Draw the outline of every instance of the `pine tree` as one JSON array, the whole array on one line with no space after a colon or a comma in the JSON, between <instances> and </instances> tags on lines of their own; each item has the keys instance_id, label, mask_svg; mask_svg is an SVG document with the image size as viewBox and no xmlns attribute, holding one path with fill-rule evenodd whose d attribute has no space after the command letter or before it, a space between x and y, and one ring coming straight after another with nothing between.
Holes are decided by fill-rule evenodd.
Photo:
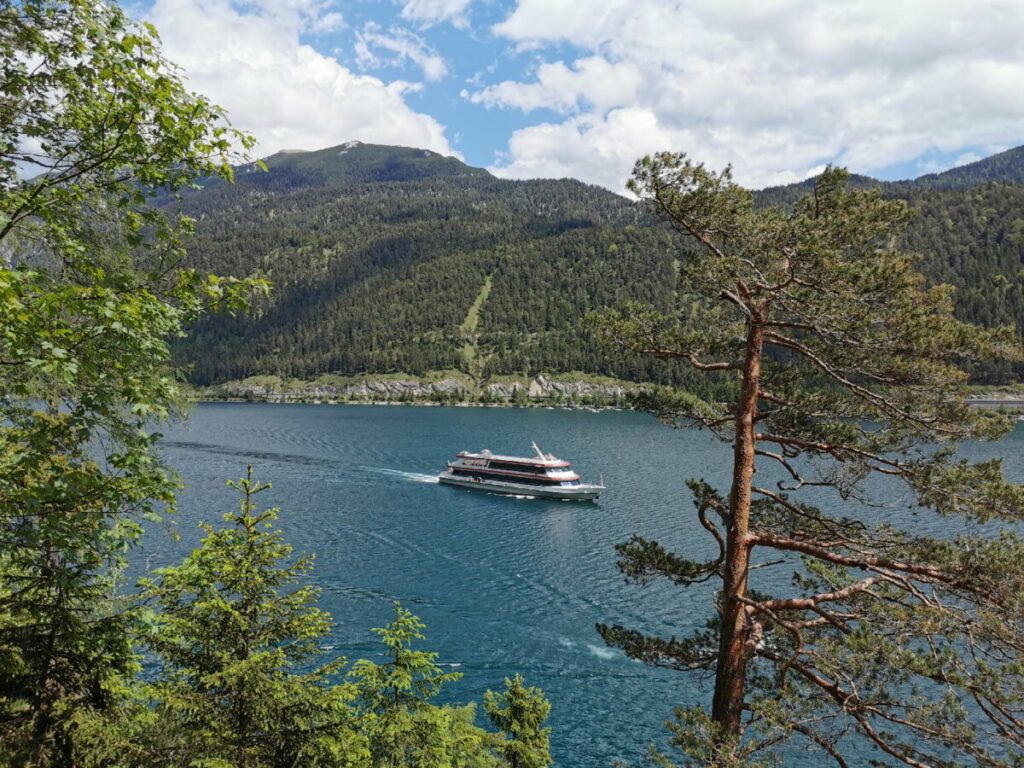
<instances>
[{"instance_id":1,"label":"pine tree","mask_svg":"<svg viewBox=\"0 0 1024 768\"><path fill-rule=\"evenodd\" d=\"M203 523L206 535L201 544L180 565L157 571L156 579L145 582L146 594L157 612L146 645L160 665L159 677L150 687L160 728L152 737L150 764L228 766L235 768L264 768L292 766L367 765L366 743L356 732L353 685L330 683L345 663L342 658L316 668L320 642L331 630L330 616L314 606L320 592L310 586L297 586L313 565L311 556L291 560L292 549L273 526L278 509L256 510L253 497L271 487L254 481L250 466L246 478L229 484L241 492L240 510L223 515L230 527L218 529Z\"/></svg>"},{"instance_id":2,"label":"pine tree","mask_svg":"<svg viewBox=\"0 0 1024 768\"><path fill-rule=\"evenodd\" d=\"M485 693L485 711L492 724L502 733L503 740L498 748L509 768L547 768L551 763L549 744L550 728L542 727L550 712L551 706L539 688L526 686L520 674L516 674L512 679L505 678L505 693L496 693L489 691Z\"/></svg>"},{"instance_id":3,"label":"pine tree","mask_svg":"<svg viewBox=\"0 0 1024 768\"><path fill-rule=\"evenodd\" d=\"M687 392L656 392L641 403L671 423L704 426L734 448L729 490L691 480L696 513L718 555L706 561L690 560L639 536L620 546L622 572L640 584L661 577L683 586L713 580L721 586L707 629L680 639L653 638L620 626L598 627L607 642L648 663L680 670L715 670L715 687L710 714L699 708L682 711L673 741L698 765L737 765L774 746L800 740L840 766L851 765L850 751L910 766L1011 765L1024 758L1024 609L1024 543L1018 533L1024 514L1024 488L1004 482L999 460L973 463L956 456L958 441L997 439L1013 427L1008 420L965 404L961 366L1021 356L1013 329L984 330L955 320L949 286L928 287L916 268L917 258L892 247L911 214L903 202L883 200L877 190L846 188L844 172L829 168L793 209L754 208L750 194L732 183L729 170L715 174L677 154L664 153L638 161L630 188L699 248L680 270L681 296L702 308L700 327L639 305L594 319L605 340L622 350L684 361L700 372L728 376L736 383L728 402L709 401ZM796 569L790 594L773 596L754 584L779 568ZM867 510L860 501L885 507L884 520Z\"/></svg>"}]
</instances>

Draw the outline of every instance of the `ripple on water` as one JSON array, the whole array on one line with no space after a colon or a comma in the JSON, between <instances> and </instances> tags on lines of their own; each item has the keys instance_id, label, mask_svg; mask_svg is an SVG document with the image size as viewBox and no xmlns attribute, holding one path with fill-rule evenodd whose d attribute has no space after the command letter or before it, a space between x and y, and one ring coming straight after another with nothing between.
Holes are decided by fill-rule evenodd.
<instances>
[{"instance_id":1,"label":"ripple on water","mask_svg":"<svg viewBox=\"0 0 1024 768\"><path fill-rule=\"evenodd\" d=\"M729 460L727 448L704 433L664 428L649 416L624 412L595 414L562 410L207 404L196 408L190 429L171 430L161 444L165 456L186 480L177 542L159 529L148 533L137 566L173 563L196 544L196 521L216 521L237 502L224 481L241 476L247 463L255 464L258 479L274 483L263 501L282 508L280 522L297 551L317 555L311 581L322 590L321 604L337 622L323 646L349 658L376 657L380 648L369 629L389 621L392 601L402 600L427 623L425 647L465 676L443 694L447 701L478 700L485 688L500 689L504 677L520 672L552 700L553 754L560 768L607 766L616 758L639 763L648 743L666 744L663 722L674 707L709 697L700 680L640 664L601 644L594 623L617 623L651 632L681 635L702 624L710 612L710 587L686 592L665 583L642 588L625 584L615 567L615 545L636 532L697 558L708 555L710 543L694 519L685 479L698 476L722 487ZM531 442L570 460L588 481L604 473L607 489L598 502L579 504L511 498L438 485L436 475L459 450L488 448L501 453L526 454ZM1020 460L1009 469L1024 474Z\"/></svg>"}]
</instances>

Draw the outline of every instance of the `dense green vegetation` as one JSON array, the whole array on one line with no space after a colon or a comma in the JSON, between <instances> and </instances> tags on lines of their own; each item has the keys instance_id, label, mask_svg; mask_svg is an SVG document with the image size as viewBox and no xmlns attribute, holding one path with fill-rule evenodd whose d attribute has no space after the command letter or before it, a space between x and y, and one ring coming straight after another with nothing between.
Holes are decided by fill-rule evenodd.
<instances>
[{"instance_id":1,"label":"dense green vegetation","mask_svg":"<svg viewBox=\"0 0 1024 768\"><path fill-rule=\"evenodd\" d=\"M243 164L238 186L228 184L250 138L227 128L222 110L186 90L176 69L162 58L155 31L98 0L0 0L0 588L0 766L16 768L347 765L362 768L542 768L550 764L547 701L517 675L483 701L493 732L479 727L474 706L437 706L432 699L456 678L417 646L424 625L400 605L391 624L377 630L383 647L377 660L322 659L318 642L332 626L303 579L312 563L294 553L252 498L264 488L249 475L236 483L242 503L179 564L153 574L136 590L122 579L126 556L148 523L173 510L179 483L154 450L153 425L173 416L181 399L169 343L191 326L197 334L177 346L199 382L263 372L283 376L469 368L468 377L505 382L546 369L688 385L648 403L669 420L694 420L737 446L730 494L694 482L698 513L722 556L708 563L682 559L639 537L623 547L623 570L634 579L723 580L720 617L692 640L646 638L623 627L603 627L605 638L645 661L683 668L718 666L713 712L683 711L673 740L701 764L729 765L799 735L845 766L838 743L855 731L904 764L951 765L951 749L987 765L1019 764L1021 749L1021 488L1004 484L997 460L971 466L929 447L1002 434L1008 425L957 398L958 362L1020 352L1014 331L986 331L956 322L947 290L924 286L911 258L891 247L904 207L869 193L847 194L833 171L788 215L753 203L727 180L666 154L639 167L635 192L669 195L668 218L712 248L700 258L638 207L604 190L570 181L509 182L424 151L360 145L272 157L268 174ZM1020 324L1020 203L1011 154L924 185L891 186L926 212L905 240L935 245L922 267L931 280L948 277L963 287L959 315ZM805 485L855 498L872 472L904 480L921 506L966 522L960 539L935 539L894 518L875 528L790 498ZM746 588L753 547L806 557L794 598L777 598ZM632 303L627 315L605 314L600 333L639 356L621 357L592 346L579 321L588 309ZM754 487L755 464L775 460L794 480L790 487ZM264 274L278 286L215 276L210 270ZM186 256L189 212L201 220L197 249ZM252 316L209 319L208 310L239 312L253 306ZM734 374L743 388L724 388L718 370ZM996 540L986 533L1000 523L1012 526ZM207 190L177 198L202 179ZM683 365L712 370L709 382Z\"/></svg>"},{"instance_id":2,"label":"dense green vegetation","mask_svg":"<svg viewBox=\"0 0 1024 768\"><path fill-rule=\"evenodd\" d=\"M246 168L235 185L215 184L183 201L182 209L200 220L191 251L197 265L230 275L265 274L276 289L252 317L204 319L178 350L179 359L192 364L191 381L203 385L265 373L309 379L323 373L412 373L458 368L485 382L490 376L583 370L630 380L705 386L680 365L616 355L595 345L580 323L590 310L637 300L665 309L675 305L675 264L685 258L684 247L646 212L621 196L571 180L508 181L429 152L353 143L316 152L279 154L267 159L268 173ZM1024 325L1022 186L1016 184L1024 170L1024 152L1016 150L921 181L884 185L885 195L905 198L922 212L905 233L904 247L927 254L920 267L934 282L948 282L959 288L958 317L975 323ZM792 203L810 182L759 192L760 203ZM492 289L475 313L474 345L467 349L464 324L487 279ZM988 368L978 373L984 381L1004 381L1018 372ZM858 186L877 183L858 176ZM695 304L687 308L701 322Z\"/></svg>"},{"instance_id":3,"label":"dense green vegetation","mask_svg":"<svg viewBox=\"0 0 1024 768\"><path fill-rule=\"evenodd\" d=\"M186 90L174 70L161 56L153 30L132 23L118 7L87 1L20 0L0 3L0 364L0 764L20 766L81 765L81 737L125 700L137 663L130 633L139 616L137 602L116 599L125 552L140 536L142 523L173 506L176 480L155 458L151 424L174 413L179 391L168 369L168 340L208 307L242 308L248 287L177 267L189 223L145 205L150 192L172 193L205 176L231 177L232 144L251 145L250 137L226 129L220 109ZM32 169L31 178L20 179L18 165Z\"/></svg>"},{"instance_id":4,"label":"dense green vegetation","mask_svg":"<svg viewBox=\"0 0 1024 768\"><path fill-rule=\"evenodd\" d=\"M989 182L966 190L920 191L909 196L908 201L920 214L909 222L904 241L906 246L924 255L920 268L934 282L955 286L957 313L961 318L990 327L1007 324L1021 329L1024 322L1024 185Z\"/></svg>"},{"instance_id":5,"label":"dense green vegetation","mask_svg":"<svg viewBox=\"0 0 1024 768\"><path fill-rule=\"evenodd\" d=\"M931 189L963 189L991 182L1024 184L1024 147L1016 147L980 160L938 173L921 176L912 181L896 182L885 186L898 190L903 189L916 190Z\"/></svg>"},{"instance_id":6,"label":"dense green vegetation","mask_svg":"<svg viewBox=\"0 0 1024 768\"><path fill-rule=\"evenodd\" d=\"M246 477L233 484L240 492L239 511L225 514L225 528L203 524L203 542L178 566L163 569L144 582L144 596L155 610L140 635L159 668L145 683L136 683L134 705L108 716L125 736L112 750L108 739L96 738L123 765L168 766L203 765L245 768L308 766L367 768L505 768L550 766L548 729L543 724L551 707L536 688L526 688L517 675L502 694L486 693L486 714L499 731L490 733L477 725L475 706L434 705L431 700L447 685L462 678L459 672L445 672L436 665L437 654L413 647L423 638L423 622L397 603L392 624L375 630L382 645L377 660L333 658L322 664L320 644L332 627L331 617L316 607L319 591L302 583L312 566L312 556L295 557L275 525L279 510L257 508L254 497L271 486L254 481L251 466Z\"/></svg>"},{"instance_id":7,"label":"dense green vegetation","mask_svg":"<svg viewBox=\"0 0 1024 768\"><path fill-rule=\"evenodd\" d=\"M236 484L243 494L240 512L228 514L226 528L205 527L206 539L179 566L162 570L138 589L123 578L127 555L147 525L174 510L179 482L156 454L154 426L180 412L182 393L170 362L169 342L207 310L241 311L266 288L261 281L237 281L181 266L192 221L149 201L170 198L199 181L224 189L251 138L228 128L221 109L185 89L177 69L162 57L154 29L132 22L118 6L96 0L0 0L0 629L0 768L132 768L139 766L282 768L299 765L499 768L525 750L533 765L548 765L547 732L535 715L527 721L537 729L508 731L502 707L489 712L499 732L487 732L475 724L473 707L440 707L429 701L440 685L456 678L435 668L435 654L412 649L423 625L399 607L393 624L380 630L384 663L321 660L317 642L331 627L330 617L315 608L316 592L301 583L311 561L294 558L274 526L275 510L257 510L251 498L262 488L250 476ZM546 713L532 688L510 687L508 708ZM140 662L145 652L156 668L143 676ZM401 173L387 164L373 173ZM18 166L36 170L27 179Z\"/></svg>"},{"instance_id":8,"label":"dense green vegetation","mask_svg":"<svg viewBox=\"0 0 1024 768\"><path fill-rule=\"evenodd\" d=\"M572 181L508 182L459 164L464 173L450 174L452 160L411 150L360 145L346 149L274 156L267 161L269 173L241 173L236 186L219 185L183 200L181 209L201 220L190 251L195 264L229 274L262 273L275 283L274 295L252 317L203 321L180 348L181 358L194 363L192 381L202 384L266 373L307 378L319 373L409 372L459 368L485 376L526 371L593 370L632 379L662 377L649 363L608 360L586 340L578 322L588 310L629 298L666 304L673 297L673 259L679 256L666 232L650 226L634 227L638 214L630 203L601 189ZM349 184L344 162L380 166L382 154L397 165L406 157L437 166L439 174L420 179ZM488 276L492 287L476 317L474 358L465 356L465 321Z\"/></svg>"}]
</instances>

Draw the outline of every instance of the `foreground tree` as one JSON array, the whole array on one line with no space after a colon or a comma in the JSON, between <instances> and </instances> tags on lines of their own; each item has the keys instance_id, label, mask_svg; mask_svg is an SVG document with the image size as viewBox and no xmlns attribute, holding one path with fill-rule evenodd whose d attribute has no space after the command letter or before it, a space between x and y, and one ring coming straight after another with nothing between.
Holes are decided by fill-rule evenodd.
<instances>
[{"instance_id":1,"label":"foreground tree","mask_svg":"<svg viewBox=\"0 0 1024 768\"><path fill-rule=\"evenodd\" d=\"M386 627L374 630L384 643L387 660L382 665L365 659L356 661L350 674L357 687L362 733L368 738L373 768L494 768L501 764L490 749L494 737L473 724L475 709L472 704L461 707L436 706L430 703L446 684L461 679L461 673L443 671L436 665L438 653L412 649L413 642L424 638L421 631L425 625L408 610L396 603L394 621Z\"/></svg>"},{"instance_id":2,"label":"foreground tree","mask_svg":"<svg viewBox=\"0 0 1024 768\"><path fill-rule=\"evenodd\" d=\"M549 744L550 730L544 724L550 712L551 706L539 688L526 686L521 676L517 673L512 679L505 678L505 692L500 694L489 691L485 693L485 711L493 726L501 732L503 739L499 746L499 750L509 768L547 768L551 763Z\"/></svg>"},{"instance_id":3,"label":"foreground tree","mask_svg":"<svg viewBox=\"0 0 1024 768\"><path fill-rule=\"evenodd\" d=\"M13 765L73 765L84 758L75 740L91 715L114 710L135 663L125 633L133 618L126 602L113 599L122 556L141 530L139 522L172 506L175 481L153 456L150 424L172 414L178 401L177 385L167 367L168 341L210 304L238 308L245 303L238 285L177 268L190 223L146 204L156 194L171 194L211 174L230 179L233 146L249 147L252 140L229 129L219 108L186 91L175 69L162 58L153 28L131 22L117 7L101 0L0 0L0 756Z\"/></svg>"},{"instance_id":4,"label":"foreground tree","mask_svg":"<svg viewBox=\"0 0 1024 768\"><path fill-rule=\"evenodd\" d=\"M313 565L310 556L291 561L292 549L274 527L277 509L256 510L254 496L271 487L254 481L251 466L245 479L228 484L241 491L240 510L223 515L229 526L220 530L204 523L205 539L180 565L158 571L154 580L143 583L157 613L146 642L162 672L150 688L155 706L155 730L145 737L148 765L221 764L237 767L368 765L366 743L357 733L352 684L332 685L328 679L342 669L344 658L316 667L320 643L331 629L330 616L315 607L319 590L299 583Z\"/></svg>"},{"instance_id":5,"label":"foreground tree","mask_svg":"<svg viewBox=\"0 0 1024 768\"><path fill-rule=\"evenodd\" d=\"M800 739L839 765L862 764L871 751L889 764L1010 766L1024 759L1024 605L1024 547L1014 527L1024 516L1023 489L1003 481L999 460L971 463L954 453L958 441L997 439L1012 428L1008 420L964 404L965 363L1021 356L1011 329L986 330L955 321L949 286L927 286L914 268L915 258L892 248L910 213L903 203L882 200L877 191L849 190L841 170L828 169L792 211L754 208L750 194L733 183L728 169L715 174L677 154L662 154L638 161L629 188L696 245L680 272L681 290L698 314L668 316L637 306L595 317L597 329L612 346L642 354L684 360L698 370L736 382L732 402L706 402L688 393L648 394L643 404L674 425L697 424L733 445L730 487L719 490L700 480L690 481L698 518L718 555L704 561L685 558L637 535L620 547L622 572L639 583L662 577L684 586L718 580L717 614L692 638L655 639L621 626L598 626L607 642L648 663L680 670L714 670L712 710L680 710L673 740L695 764L723 766L746 764L761 752ZM754 563L759 583L779 585L778 569L796 569L788 595L753 586Z\"/></svg>"}]
</instances>

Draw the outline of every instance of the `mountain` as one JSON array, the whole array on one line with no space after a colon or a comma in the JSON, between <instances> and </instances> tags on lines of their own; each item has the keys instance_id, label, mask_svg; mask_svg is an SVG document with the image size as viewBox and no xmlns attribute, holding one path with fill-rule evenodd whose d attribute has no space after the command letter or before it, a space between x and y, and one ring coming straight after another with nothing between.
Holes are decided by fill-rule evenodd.
<instances>
[{"instance_id":1,"label":"mountain","mask_svg":"<svg viewBox=\"0 0 1024 768\"><path fill-rule=\"evenodd\" d=\"M1024 184L1024 145L991 156L987 158L953 168L940 173L924 175L911 181L894 182L893 186L900 187L905 186L915 191L927 189L963 189L981 184L993 182L1008 184Z\"/></svg>"},{"instance_id":2,"label":"mountain","mask_svg":"<svg viewBox=\"0 0 1024 768\"><path fill-rule=\"evenodd\" d=\"M679 243L625 198L572 179L509 181L432 152L352 143L316 152L279 154L267 159L267 172L241 168L233 185L219 183L175 204L197 220L197 233L189 248L194 265L223 274L265 273L274 283L273 296L245 318L206 318L177 349L179 359L192 364L192 381L206 384L263 373L302 378L321 373L424 373L431 370L462 369L479 379L518 372L581 370L628 378L678 378L678 373L648 362L612 360L591 345L579 322L589 310L635 298L668 308L674 303L674 262L681 254Z\"/></svg>"},{"instance_id":3,"label":"mountain","mask_svg":"<svg viewBox=\"0 0 1024 768\"><path fill-rule=\"evenodd\" d=\"M862 175L852 174L848 183L858 187L880 186L886 195L893 197L910 197L928 190L961 190L989 183L1011 184L1015 185L1024 184L1024 145L996 154L984 159L936 173L923 175L915 179L886 182ZM758 192L758 199L763 204L790 204L813 188L814 179L810 178L803 181L787 185L767 188Z\"/></svg>"},{"instance_id":4,"label":"mountain","mask_svg":"<svg viewBox=\"0 0 1024 768\"><path fill-rule=\"evenodd\" d=\"M584 371L627 379L688 383L688 372L679 364L612 357L592 344L579 321L592 309L638 299L664 309L676 306L675 265L685 257L685 245L628 199L572 179L512 181L427 150L351 143L314 152L284 152L266 159L266 173L250 165L238 170L235 184L214 184L173 204L198 220L189 256L196 265L223 274L265 273L274 283L273 295L246 317L204 319L175 350L179 360L190 364L192 381L205 385L262 373L308 379L323 373L411 373L459 369L482 382L499 375ZM884 195L908 199L921 213L908 229L903 246L924 253L922 269L931 280L952 283L958 288L958 311L963 318L986 324L1024 324L1024 156L1024 148L916 181L882 184ZM759 192L761 203L788 203L809 188L809 182ZM1007 371L986 371L987 378L1007 377ZM855 177L858 186L879 183L866 177Z\"/></svg>"},{"instance_id":5,"label":"mountain","mask_svg":"<svg viewBox=\"0 0 1024 768\"><path fill-rule=\"evenodd\" d=\"M486 170L468 166L453 157L445 156L430 150L365 144L355 140L342 145L317 151L284 151L263 160L271 174L257 173L252 181L257 184L265 180L286 177L305 184L338 187L353 184L384 182L406 182L427 178L492 177ZM244 169L250 173L256 169L253 164Z\"/></svg>"}]
</instances>

